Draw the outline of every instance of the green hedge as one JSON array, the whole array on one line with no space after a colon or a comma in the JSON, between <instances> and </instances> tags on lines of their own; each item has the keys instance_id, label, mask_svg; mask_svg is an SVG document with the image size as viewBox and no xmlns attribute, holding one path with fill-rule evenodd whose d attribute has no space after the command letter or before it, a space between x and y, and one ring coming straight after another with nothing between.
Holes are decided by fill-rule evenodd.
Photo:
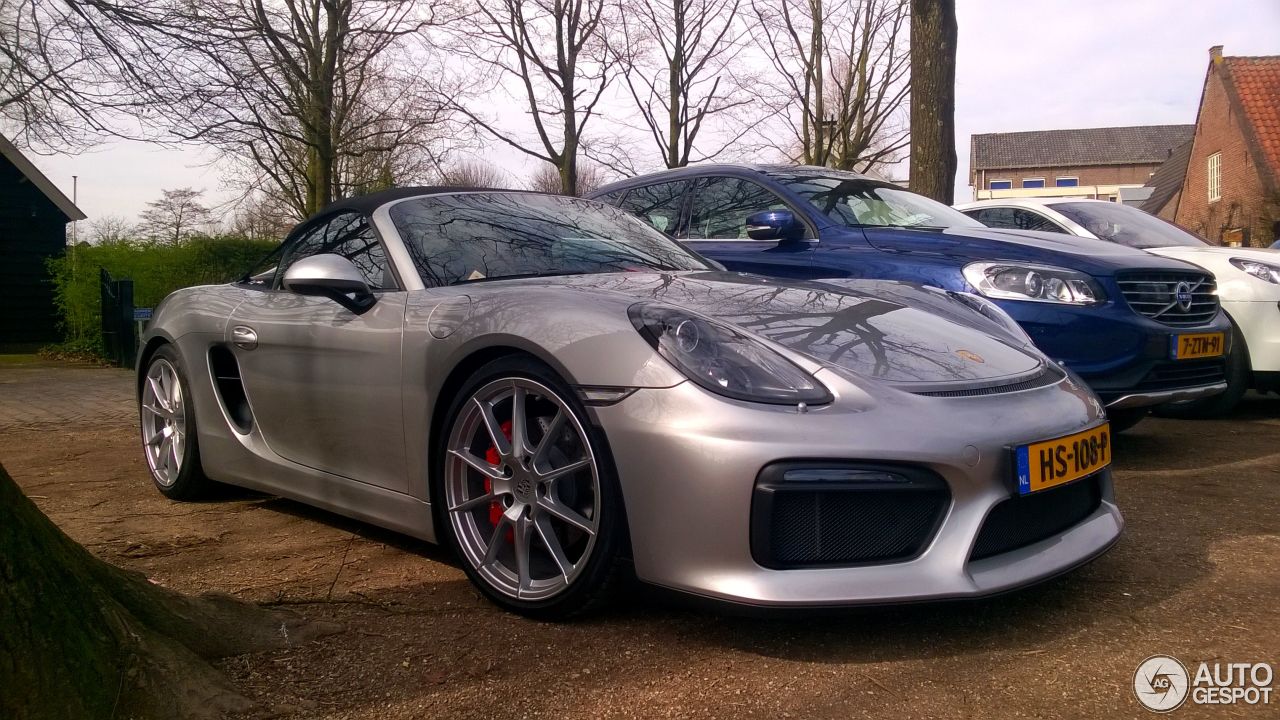
<instances>
[{"instance_id":1,"label":"green hedge","mask_svg":"<svg viewBox=\"0 0 1280 720\"><path fill-rule=\"evenodd\" d=\"M70 351L97 354L101 352L101 330L99 268L105 268L114 279L132 279L134 283L134 303L136 307L153 307L173 290L197 285L223 283L233 280L274 249L278 242L231 237L203 237L189 240L179 245L170 245L125 241L68 247L65 256L51 260L49 264L55 288L55 299L65 340L65 348Z\"/></svg>"}]
</instances>

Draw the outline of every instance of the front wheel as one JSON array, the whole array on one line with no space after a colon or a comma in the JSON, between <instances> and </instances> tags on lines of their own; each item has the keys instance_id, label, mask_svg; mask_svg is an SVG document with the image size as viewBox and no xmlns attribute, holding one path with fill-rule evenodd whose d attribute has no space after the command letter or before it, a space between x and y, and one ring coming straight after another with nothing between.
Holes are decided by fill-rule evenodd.
<instances>
[{"instance_id":1,"label":"front wheel","mask_svg":"<svg viewBox=\"0 0 1280 720\"><path fill-rule=\"evenodd\" d=\"M214 484L204 476L200 462L194 410L187 380L178 354L172 346L164 345L149 360L139 396L140 420L144 455L153 481L158 490L170 499L190 500L206 495Z\"/></svg>"},{"instance_id":2,"label":"front wheel","mask_svg":"<svg viewBox=\"0 0 1280 720\"><path fill-rule=\"evenodd\" d=\"M437 515L442 532L460 557L467 576L489 599L508 610L543 619L558 619L582 612L602 598L614 574L625 531L621 496L603 437L590 423L574 392L547 367L528 358L504 358L484 366L466 383L449 412L439 448L435 496L442 506Z\"/></svg>"}]
</instances>

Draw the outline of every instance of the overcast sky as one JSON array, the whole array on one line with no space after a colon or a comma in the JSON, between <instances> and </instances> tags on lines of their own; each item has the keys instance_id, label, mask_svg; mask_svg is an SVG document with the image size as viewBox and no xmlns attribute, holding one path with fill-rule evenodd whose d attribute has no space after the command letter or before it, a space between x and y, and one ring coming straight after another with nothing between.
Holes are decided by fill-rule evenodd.
<instances>
[{"instance_id":1,"label":"overcast sky","mask_svg":"<svg viewBox=\"0 0 1280 720\"><path fill-rule=\"evenodd\" d=\"M1223 45L1228 56L1280 54L1280 0L1221 0L1190 2L1175 0L958 0L959 35L957 81L957 202L971 199L967 178L970 133L1194 122L1210 45ZM79 204L91 220L108 214L132 218L164 188L191 187L205 190L211 200L224 197L218 171L205 165L208 158L197 150L166 150L130 143L110 145L78 156L33 157L34 162L70 196L73 175L79 175Z\"/></svg>"}]
</instances>

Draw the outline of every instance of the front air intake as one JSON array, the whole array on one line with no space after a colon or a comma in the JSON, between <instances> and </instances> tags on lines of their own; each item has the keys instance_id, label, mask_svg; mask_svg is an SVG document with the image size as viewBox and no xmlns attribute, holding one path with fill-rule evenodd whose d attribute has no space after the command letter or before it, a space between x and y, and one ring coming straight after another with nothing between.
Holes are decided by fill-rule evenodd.
<instances>
[{"instance_id":1,"label":"front air intake","mask_svg":"<svg viewBox=\"0 0 1280 720\"><path fill-rule=\"evenodd\" d=\"M913 467L806 462L771 464L760 473L752 503L751 542L753 557L758 564L775 569L853 566L907 561L919 555L936 533L951 499L944 479L927 470Z\"/></svg>"}]
</instances>

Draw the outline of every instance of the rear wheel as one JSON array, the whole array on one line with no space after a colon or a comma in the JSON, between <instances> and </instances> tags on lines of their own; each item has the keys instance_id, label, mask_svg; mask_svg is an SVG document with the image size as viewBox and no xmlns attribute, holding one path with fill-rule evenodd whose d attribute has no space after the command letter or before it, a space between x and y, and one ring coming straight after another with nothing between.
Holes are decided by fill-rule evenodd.
<instances>
[{"instance_id":1,"label":"rear wheel","mask_svg":"<svg viewBox=\"0 0 1280 720\"><path fill-rule=\"evenodd\" d=\"M528 358L504 358L486 365L466 383L448 414L439 451L440 464L435 475L439 528L460 556L466 574L489 599L509 610L547 620L577 614L601 599L615 571L625 532L620 494L602 436L590 423L574 392L548 368Z\"/></svg>"},{"instance_id":2,"label":"rear wheel","mask_svg":"<svg viewBox=\"0 0 1280 720\"><path fill-rule=\"evenodd\" d=\"M1144 407L1140 408L1127 408L1107 411L1107 415L1110 425L1111 431L1115 433L1123 432L1132 428L1144 419L1148 414L1149 408Z\"/></svg>"},{"instance_id":3,"label":"rear wheel","mask_svg":"<svg viewBox=\"0 0 1280 720\"><path fill-rule=\"evenodd\" d=\"M188 383L177 352L172 346L166 345L157 350L148 363L139 398L141 430L144 454L154 483L161 493L174 500L190 500L205 495L214 484L203 475L200 462L194 411Z\"/></svg>"}]
</instances>

